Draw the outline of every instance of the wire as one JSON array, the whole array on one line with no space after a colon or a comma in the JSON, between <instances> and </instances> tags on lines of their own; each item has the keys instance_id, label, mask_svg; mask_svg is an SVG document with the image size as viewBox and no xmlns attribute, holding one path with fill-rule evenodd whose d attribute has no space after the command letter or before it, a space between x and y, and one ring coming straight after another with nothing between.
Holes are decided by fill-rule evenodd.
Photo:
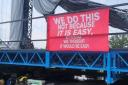
<instances>
[{"instance_id":1,"label":"wire","mask_svg":"<svg viewBox=\"0 0 128 85\"><path fill-rule=\"evenodd\" d=\"M22 21L26 21L30 19L35 19L44 18L44 16L38 16L40 17L35 17L31 18L27 19L29 18L25 19L21 19L10 21L0 22L0 24L3 24L16 22Z\"/></svg>"},{"instance_id":2,"label":"wire","mask_svg":"<svg viewBox=\"0 0 128 85\"><path fill-rule=\"evenodd\" d=\"M110 33L105 35L125 35L125 34L128 34L128 32ZM35 39L35 40L31 40L33 42L47 41L47 39ZM23 42L23 41L20 40L15 40L15 41L3 41L1 40L1 42ZM102 34L101 34L102 35ZM104 34L103 34L104 35ZM25 42L25 41L24 42Z\"/></svg>"},{"instance_id":3,"label":"wire","mask_svg":"<svg viewBox=\"0 0 128 85\"><path fill-rule=\"evenodd\" d=\"M123 3L121 4L112 5L109 7L117 7L124 6L128 5L128 3Z\"/></svg>"},{"instance_id":4,"label":"wire","mask_svg":"<svg viewBox=\"0 0 128 85\"><path fill-rule=\"evenodd\" d=\"M38 16L40 17L35 17L31 18L21 19L10 21L0 22L0 24L13 23L14 22L25 21L30 19L34 19L45 18L45 16ZM115 7L124 6L128 5L128 3L121 3L123 4L119 4L107 6L102 6L105 7ZM96 7L99 8L103 8L101 7Z\"/></svg>"},{"instance_id":5,"label":"wire","mask_svg":"<svg viewBox=\"0 0 128 85\"><path fill-rule=\"evenodd\" d=\"M35 40L30 40L34 42L47 41L47 39L37 39ZM24 42L20 40L15 40L13 41L0 41L1 42Z\"/></svg>"}]
</instances>

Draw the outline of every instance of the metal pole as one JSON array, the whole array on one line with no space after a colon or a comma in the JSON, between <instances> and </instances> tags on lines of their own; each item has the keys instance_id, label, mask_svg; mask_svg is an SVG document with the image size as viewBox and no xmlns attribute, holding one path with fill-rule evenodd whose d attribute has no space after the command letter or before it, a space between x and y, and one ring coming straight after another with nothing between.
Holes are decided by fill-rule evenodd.
<instances>
[{"instance_id":1,"label":"metal pole","mask_svg":"<svg viewBox=\"0 0 128 85\"><path fill-rule=\"evenodd\" d=\"M51 52L47 51L45 53L46 57L45 55L45 62L46 68L49 68L50 66L50 60L51 56L50 58L50 53Z\"/></svg>"},{"instance_id":2,"label":"metal pole","mask_svg":"<svg viewBox=\"0 0 128 85\"><path fill-rule=\"evenodd\" d=\"M113 82L113 80L111 70L111 58L110 53L109 51L106 55L107 59L107 68L106 66L107 70L106 69L107 73L106 82L108 84L112 84Z\"/></svg>"}]
</instances>

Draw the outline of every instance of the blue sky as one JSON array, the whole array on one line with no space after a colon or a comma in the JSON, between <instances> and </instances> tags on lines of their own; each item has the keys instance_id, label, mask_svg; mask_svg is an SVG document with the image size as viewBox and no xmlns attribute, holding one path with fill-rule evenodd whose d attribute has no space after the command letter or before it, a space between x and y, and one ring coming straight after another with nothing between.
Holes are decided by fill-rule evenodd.
<instances>
[{"instance_id":1,"label":"blue sky","mask_svg":"<svg viewBox=\"0 0 128 85\"><path fill-rule=\"evenodd\" d=\"M46 39L47 29L47 27L45 19L41 19L43 18L39 19L33 20L33 24L32 27L33 25L32 39ZM11 14L11 1L14 1L12 0L0 0L0 22L7 21L8 21L12 18L10 18ZM9 40L10 24L2 24L4 25L0 25L0 38L2 38L4 40ZM104 4L111 5L117 4L124 3L128 2L128 0L90 0L93 1ZM42 48L42 45L45 49L46 43L47 42L37 42L33 44L36 44L36 47L40 47L41 46ZM58 6L56 10L56 13L61 13L66 12L65 10ZM40 13L38 13L34 8L33 13L33 17L42 16ZM121 31L115 28L110 27L110 32L121 32ZM124 7L120 7L118 8L123 8L128 9L128 6L122 6Z\"/></svg>"}]
</instances>

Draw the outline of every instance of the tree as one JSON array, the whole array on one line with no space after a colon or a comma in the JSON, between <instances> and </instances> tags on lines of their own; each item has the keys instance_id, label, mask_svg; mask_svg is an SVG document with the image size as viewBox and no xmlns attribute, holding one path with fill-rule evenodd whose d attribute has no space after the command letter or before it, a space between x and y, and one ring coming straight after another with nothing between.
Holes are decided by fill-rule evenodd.
<instances>
[{"instance_id":1,"label":"tree","mask_svg":"<svg viewBox=\"0 0 128 85\"><path fill-rule=\"evenodd\" d=\"M124 34L122 35L114 35L110 37L110 47L113 48L128 48L128 35Z\"/></svg>"}]
</instances>

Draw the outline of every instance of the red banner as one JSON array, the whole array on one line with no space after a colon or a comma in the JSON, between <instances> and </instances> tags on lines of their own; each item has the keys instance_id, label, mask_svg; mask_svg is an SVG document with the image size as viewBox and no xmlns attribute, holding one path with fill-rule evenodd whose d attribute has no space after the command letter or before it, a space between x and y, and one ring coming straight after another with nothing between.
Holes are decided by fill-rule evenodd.
<instances>
[{"instance_id":1,"label":"red banner","mask_svg":"<svg viewBox=\"0 0 128 85\"><path fill-rule=\"evenodd\" d=\"M109 49L108 33L109 19L109 8L102 8L98 9L79 12L63 14L53 15L51 15L47 17L48 21L47 46L47 50L52 51L108 51Z\"/></svg>"}]
</instances>

